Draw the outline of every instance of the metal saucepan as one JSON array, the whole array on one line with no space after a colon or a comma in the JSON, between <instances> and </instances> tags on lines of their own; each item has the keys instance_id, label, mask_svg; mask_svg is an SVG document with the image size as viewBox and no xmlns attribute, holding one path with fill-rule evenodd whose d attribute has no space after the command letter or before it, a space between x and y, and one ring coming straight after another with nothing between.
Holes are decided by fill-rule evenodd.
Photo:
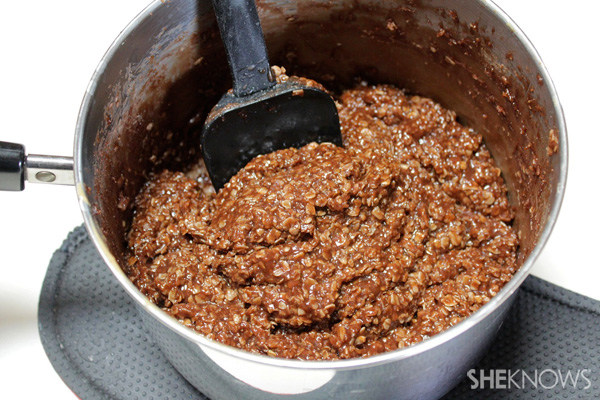
<instances>
[{"instance_id":1,"label":"metal saucepan","mask_svg":"<svg viewBox=\"0 0 600 400\"><path fill-rule=\"evenodd\" d=\"M155 1L129 24L106 53L91 81L82 105L76 128L74 166L76 188L88 233L107 264L139 309L140 316L169 360L192 384L212 399L269 399L285 394L304 399L337 398L343 399L388 398L426 399L439 397L461 380L491 343L515 297L516 292L545 243L558 214L565 186L567 166L567 138L563 114L553 85L537 53L521 31L490 1L456 0L362 0L350 1L294 0L257 0L258 8L272 63L315 79L332 88L350 84L357 75L373 82L391 83L429 97L456 111L461 121L480 132L503 172L516 213L514 225L522 242L518 256L521 269L499 294L473 315L451 329L411 347L362 359L314 362L270 358L235 349L210 340L186 328L148 301L123 274L125 235L131 220L133 199L151 172L183 165L199 157L197 130L211 107L231 84L225 57L209 0ZM27 179L58 180L53 159L41 167L16 148L9 155L22 161L16 171L2 176L22 176L28 167ZM58 160L62 170L70 171L69 159Z\"/></svg>"}]
</instances>

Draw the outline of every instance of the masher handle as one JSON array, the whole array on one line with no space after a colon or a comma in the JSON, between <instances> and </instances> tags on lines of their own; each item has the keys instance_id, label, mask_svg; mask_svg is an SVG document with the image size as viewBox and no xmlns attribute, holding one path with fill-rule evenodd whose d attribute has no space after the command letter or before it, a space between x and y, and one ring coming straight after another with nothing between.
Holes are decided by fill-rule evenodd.
<instances>
[{"instance_id":1,"label":"masher handle","mask_svg":"<svg viewBox=\"0 0 600 400\"><path fill-rule=\"evenodd\" d=\"M249 95L273 86L274 82L270 80L270 68L267 51L256 7L254 0L212 0L213 5L222 39L224 43L229 64L233 79L233 90L235 95L240 97Z\"/></svg>"}]
</instances>

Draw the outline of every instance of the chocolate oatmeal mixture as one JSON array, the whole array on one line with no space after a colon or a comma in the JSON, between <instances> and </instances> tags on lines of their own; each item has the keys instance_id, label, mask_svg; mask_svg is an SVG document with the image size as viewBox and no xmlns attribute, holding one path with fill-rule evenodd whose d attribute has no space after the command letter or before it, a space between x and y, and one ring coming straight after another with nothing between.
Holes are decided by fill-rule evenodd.
<instances>
[{"instance_id":1,"label":"chocolate oatmeal mixture","mask_svg":"<svg viewBox=\"0 0 600 400\"><path fill-rule=\"evenodd\" d=\"M367 356L411 345L455 325L490 300L515 273L518 240L510 225L513 215L507 200L505 184L479 134L457 123L455 114L426 98L405 95L403 91L390 85L369 86L364 84L342 93L337 99L345 148L327 144L311 144L299 149L287 149L257 157L242 170L216 195L202 166L189 173L163 171L148 182L136 199L136 210L129 238L128 276L143 293L186 326L222 343L270 356L316 360L327 360Z\"/></svg>"}]
</instances>

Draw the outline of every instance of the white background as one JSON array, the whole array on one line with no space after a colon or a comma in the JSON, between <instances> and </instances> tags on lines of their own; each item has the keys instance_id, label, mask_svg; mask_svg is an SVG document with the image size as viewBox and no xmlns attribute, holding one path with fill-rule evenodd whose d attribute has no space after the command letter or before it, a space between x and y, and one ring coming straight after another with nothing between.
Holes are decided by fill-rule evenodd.
<instances>
[{"instance_id":1,"label":"white background","mask_svg":"<svg viewBox=\"0 0 600 400\"><path fill-rule=\"evenodd\" d=\"M98 62L113 40L132 18L148 4L150 0L56 1L5 1L0 3L0 140L26 144L28 153L72 156L73 134L78 110L88 82ZM569 180L561 214L552 236L531 273L561 286L600 300L600 264L597 253L600 249L597 163L600 158L599 106L600 80L600 35L597 30L600 2L577 0L567 2L555 0L496 0L497 4L512 17L534 44L544 61L557 88L567 118L570 152ZM23 193L0 192L0 398L36 398L69 399L74 397L55 372L46 357L40 342L37 329L37 303L46 267L53 253L71 230L82 223L74 188L29 184Z\"/></svg>"}]
</instances>

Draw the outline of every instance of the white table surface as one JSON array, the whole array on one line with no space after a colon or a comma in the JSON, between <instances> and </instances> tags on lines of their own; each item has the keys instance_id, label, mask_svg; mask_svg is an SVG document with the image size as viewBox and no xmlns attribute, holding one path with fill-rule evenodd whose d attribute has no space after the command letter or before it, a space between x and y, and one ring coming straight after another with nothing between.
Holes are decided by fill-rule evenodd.
<instances>
[{"instance_id":1,"label":"white table surface","mask_svg":"<svg viewBox=\"0 0 600 400\"><path fill-rule=\"evenodd\" d=\"M130 20L148 4L149 0L106 0L97 2L66 0L58 1L1 1L0 6L2 44L0 64L0 109L1 121L0 140L26 144L28 153L72 156L73 134L80 103L89 80L99 60L114 39ZM596 252L599 248L600 213L586 211L598 207L598 179L592 176L597 168L591 164L599 158L600 134L598 119L600 112L600 67L598 21L600 2L579 0L567 2L556 0L496 0L497 4L509 14L533 42L545 63L556 85L566 116L569 132L570 161L567 191L560 216L550 240L532 270L533 274L561 286L599 300L600 262ZM28 184L25 192L0 192L0 361L0 399L69 399L75 397L54 371L45 354L39 339L37 324L37 303L45 271L52 254L72 229L82 223L74 188Z\"/></svg>"}]
</instances>

